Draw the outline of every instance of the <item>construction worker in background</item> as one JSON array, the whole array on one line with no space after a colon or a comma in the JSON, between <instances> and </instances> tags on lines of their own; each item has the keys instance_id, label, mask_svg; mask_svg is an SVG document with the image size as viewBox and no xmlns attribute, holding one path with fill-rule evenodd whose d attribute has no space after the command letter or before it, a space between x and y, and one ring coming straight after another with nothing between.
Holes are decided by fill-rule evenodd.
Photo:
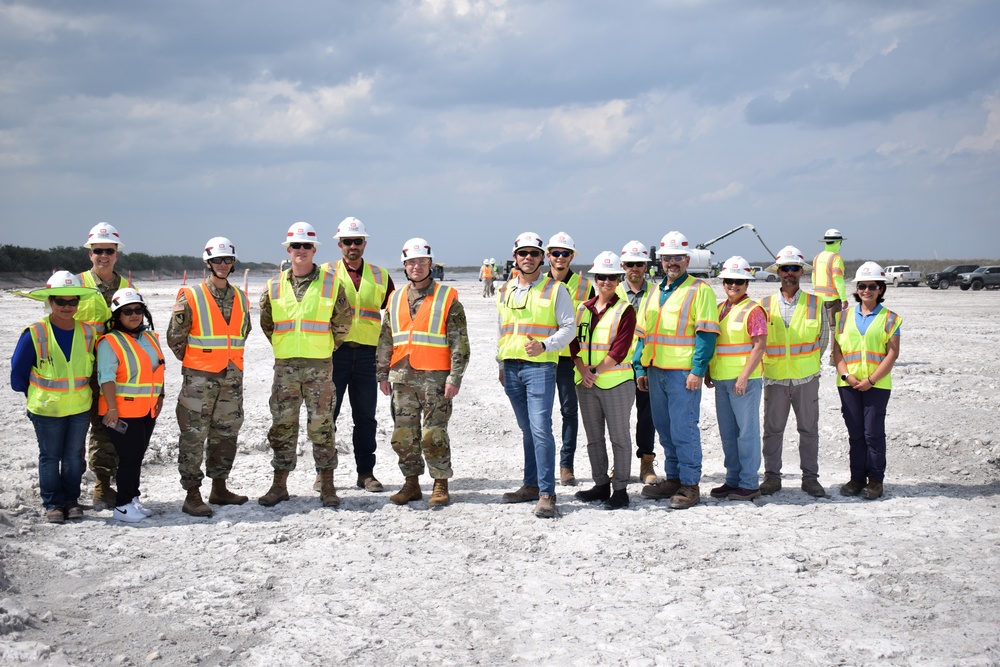
<instances>
[{"instance_id":1,"label":"construction worker in background","mask_svg":"<svg viewBox=\"0 0 1000 667\"><path fill-rule=\"evenodd\" d=\"M119 234L115 227L105 222L101 222L91 228L84 247L88 249L92 268L80 274L79 279L83 287L97 289L95 293L81 299L75 316L76 320L94 326L101 335L104 331L106 322L111 318L111 299L117 290L132 286L130 282L114 270L122 244ZM100 394L95 367L91 383L93 400L90 416L90 430L88 464L95 477L95 483L92 503L95 510L114 509L118 492L111 486L111 481L117 474L118 456L98 414L98 403Z\"/></svg>"},{"instance_id":2,"label":"construction worker in background","mask_svg":"<svg viewBox=\"0 0 1000 667\"><path fill-rule=\"evenodd\" d=\"M411 238L404 244L401 257L408 284L393 293L383 320L377 352L377 376L381 393L392 396L390 409L394 422L391 444L398 456L399 466L405 478L403 487L389 498L394 504L401 505L423 498L418 479L424 470L424 460L434 482L428 506L439 507L449 504L448 479L453 476L448 425L452 412L452 400L459 392L462 378L470 358L470 350L465 311L454 288L441 285L432 278L433 251L423 238Z\"/></svg>"},{"instance_id":3,"label":"construction worker in background","mask_svg":"<svg viewBox=\"0 0 1000 667\"><path fill-rule=\"evenodd\" d=\"M638 321L644 335L637 345L633 361L639 389L649 391L654 424L665 452L664 466L665 479L642 488L643 497L657 499L670 498L670 508L685 509L700 502L700 481L702 469L702 449L698 425L703 382L720 331L714 290L705 282L689 275L687 271L690 261L688 240L681 232L670 231L661 239L658 255L665 275L656 297L650 300Z\"/></svg>"},{"instance_id":4,"label":"construction worker in background","mask_svg":"<svg viewBox=\"0 0 1000 667\"><path fill-rule=\"evenodd\" d=\"M307 412L307 434L312 443L314 463L320 478L320 498L324 507L337 507L341 503L334 486L333 475L338 462L335 444L334 393L331 381L334 350L344 342L351 328L352 310L343 287L339 285L331 272L313 262L319 242L314 228L309 223L299 222L290 226L284 243L291 260L291 268L269 280L260 301L260 326L273 348L275 358L273 383L269 403L272 419L268 440L273 451L272 466L274 470L272 486L258 502L267 508L288 499L287 480L289 472L295 469L300 409L304 400Z\"/></svg>"},{"instance_id":5,"label":"construction worker in background","mask_svg":"<svg viewBox=\"0 0 1000 667\"><path fill-rule=\"evenodd\" d=\"M251 327L248 297L242 290L228 283L237 259L235 247L227 237L212 237L204 245L203 258L209 273L203 283L179 289L167 333L167 343L176 358L182 362L182 384L176 408L176 415L180 432L178 462L181 485L187 492L181 511L195 517L212 517L213 511L202 499L200 488L203 479L202 460L208 477L213 481L208 503L219 505L240 505L248 501L247 496L235 494L228 490L227 483L237 452L237 438L243 422L244 346Z\"/></svg>"},{"instance_id":6,"label":"construction worker in background","mask_svg":"<svg viewBox=\"0 0 1000 667\"><path fill-rule=\"evenodd\" d=\"M820 300L826 311L830 334L832 344L837 315L848 306L847 295L844 276L844 263L840 253L841 244L845 240L839 229L831 228L826 231L822 240L826 248L814 257L812 279L814 293Z\"/></svg>"},{"instance_id":7,"label":"construction worker in background","mask_svg":"<svg viewBox=\"0 0 1000 667\"><path fill-rule=\"evenodd\" d=\"M556 381L556 370L560 350L569 345L575 335L575 316L573 302L565 285L543 273L544 250L541 238L533 232L524 232L516 238L512 254L520 274L505 283L497 293L500 330L498 344L499 380L507 395L522 433L522 442L525 461L522 487L503 495L503 503L537 502L533 513L540 518L554 518L556 501L554 471L555 461L555 443L552 430L552 412Z\"/></svg>"},{"instance_id":8,"label":"construction worker in background","mask_svg":"<svg viewBox=\"0 0 1000 667\"><path fill-rule=\"evenodd\" d=\"M646 279L649 256L648 248L641 242L634 240L628 242L621 250L621 265L625 273L625 278L617 285L617 292L620 297L629 301L637 314L642 313L654 292L655 288L652 282ZM636 446L636 455L640 460L639 480L644 484L654 484L657 479L654 469L655 454L654 447L655 433L650 408L649 391L639 390L633 379L635 387L635 401L637 416L635 436ZM638 331L636 331L628 359L632 359L638 338Z\"/></svg>"},{"instance_id":9,"label":"construction worker in background","mask_svg":"<svg viewBox=\"0 0 1000 667\"><path fill-rule=\"evenodd\" d=\"M501 274L498 266L494 258L490 258L489 263L491 267L494 281L501 279ZM492 294L495 294L495 288L494 291Z\"/></svg>"},{"instance_id":10,"label":"construction worker in background","mask_svg":"<svg viewBox=\"0 0 1000 667\"><path fill-rule=\"evenodd\" d=\"M488 259L483 259L483 265L480 270L479 280L483 283L483 297L492 297L495 292L493 284L494 277L495 275L493 266Z\"/></svg>"},{"instance_id":11,"label":"construction worker in background","mask_svg":"<svg viewBox=\"0 0 1000 667\"><path fill-rule=\"evenodd\" d=\"M813 497L822 497L826 494L818 479L819 410L818 399L821 358L830 338L827 332L829 323L818 297L800 290L800 281L805 271L812 269L799 249L793 246L786 246L779 251L775 263L764 270L779 275L781 282L779 293L762 298L761 304L768 316L767 338L763 363L764 388L763 433L762 443L765 477L759 488L762 495L771 495L781 489L783 435L790 410L794 409L799 437L799 455L802 474L801 488Z\"/></svg>"},{"instance_id":12,"label":"construction worker in background","mask_svg":"<svg viewBox=\"0 0 1000 667\"><path fill-rule=\"evenodd\" d=\"M324 265L332 270L335 279L343 288L353 312L351 328L344 345L338 347L334 354L333 380L336 391L333 413L335 422L339 416L345 393L349 395L353 424L352 441L357 472L356 486L370 492L381 492L384 488L374 475L376 460L376 410L378 393L376 375L376 352L382 321L382 313L395 286L387 270L363 261L368 235L364 224L355 217L347 217L339 224L335 237L344 258L331 265Z\"/></svg>"},{"instance_id":13,"label":"construction worker in background","mask_svg":"<svg viewBox=\"0 0 1000 667\"><path fill-rule=\"evenodd\" d=\"M575 369L568 345L560 350L556 376L556 384L560 405L562 424L562 438L559 456L560 474L561 485L575 486L574 463L579 426L578 411L578 398L576 392ZM566 232L559 232L550 238L546 248L550 268L548 276L566 285L573 302L574 314L580 304L594 296L593 281L572 271L571 263L575 255L575 242Z\"/></svg>"}]
</instances>

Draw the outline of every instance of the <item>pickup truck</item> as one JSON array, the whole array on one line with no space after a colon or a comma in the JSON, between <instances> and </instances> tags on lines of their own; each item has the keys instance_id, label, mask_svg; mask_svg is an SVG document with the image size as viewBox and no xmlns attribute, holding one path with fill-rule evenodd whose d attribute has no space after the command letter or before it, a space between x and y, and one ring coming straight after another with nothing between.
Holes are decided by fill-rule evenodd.
<instances>
[{"instance_id":1,"label":"pickup truck","mask_svg":"<svg viewBox=\"0 0 1000 667\"><path fill-rule=\"evenodd\" d=\"M940 271L927 274L925 278L927 285L932 289L938 289L947 290L950 286L958 283L958 276L963 273L971 273L980 267L976 264L966 264L962 265L949 265Z\"/></svg>"},{"instance_id":2,"label":"pickup truck","mask_svg":"<svg viewBox=\"0 0 1000 667\"><path fill-rule=\"evenodd\" d=\"M1000 289L1000 266L985 266L977 269L973 272L969 273L963 273L959 275L959 286L963 291L971 289L977 291L984 288L991 289Z\"/></svg>"},{"instance_id":3,"label":"pickup truck","mask_svg":"<svg viewBox=\"0 0 1000 667\"><path fill-rule=\"evenodd\" d=\"M885 267L886 281L895 286L909 285L914 286L920 285L921 277L920 271L911 271L909 265L894 265Z\"/></svg>"}]
</instances>

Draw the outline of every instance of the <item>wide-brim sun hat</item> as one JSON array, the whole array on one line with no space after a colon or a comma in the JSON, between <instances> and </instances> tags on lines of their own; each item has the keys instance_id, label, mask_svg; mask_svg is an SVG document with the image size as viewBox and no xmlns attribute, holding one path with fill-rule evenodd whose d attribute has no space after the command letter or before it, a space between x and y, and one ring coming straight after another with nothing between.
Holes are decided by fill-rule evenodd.
<instances>
[{"instance_id":1,"label":"wide-brim sun hat","mask_svg":"<svg viewBox=\"0 0 1000 667\"><path fill-rule=\"evenodd\" d=\"M82 286L77 276L67 271L56 271L47 282L46 287L34 290L27 293L18 293L18 295L42 301L51 297L74 296L83 297L92 295L96 293L97 289Z\"/></svg>"},{"instance_id":2,"label":"wide-brim sun hat","mask_svg":"<svg viewBox=\"0 0 1000 667\"><path fill-rule=\"evenodd\" d=\"M767 267L764 271L777 275L779 266L792 265L803 266L803 272L812 271L813 266L805 261L804 255L797 247L788 245L781 249L776 258L775 263Z\"/></svg>"}]
</instances>

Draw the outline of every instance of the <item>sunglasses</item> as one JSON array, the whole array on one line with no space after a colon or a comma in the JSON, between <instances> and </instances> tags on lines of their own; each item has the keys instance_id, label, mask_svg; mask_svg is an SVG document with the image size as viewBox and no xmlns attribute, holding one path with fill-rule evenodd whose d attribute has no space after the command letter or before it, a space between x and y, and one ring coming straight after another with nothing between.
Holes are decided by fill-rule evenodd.
<instances>
[{"instance_id":1,"label":"sunglasses","mask_svg":"<svg viewBox=\"0 0 1000 667\"><path fill-rule=\"evenodd\" d=\"M661 261L672 262L680 262L687 258L687 255L661 255L660 258Z\"/></svg>"},{"instance_id":2,"label":"sunglasses","mask_svg":"<svg viewBox=\"0 0 1000 667\"><path fill-rule=\"evenodd\" d=\"M880 290L881 284L879 283L874 282L870 283L856 283L855 286L858 291L876 291Z\"/></svg>"},{"instance_id":3,"label":"sunglasses","mask_svg":"<svg viewBox=\"0 0 1000 667\"><path fill-rule=\"evenodd\" d=\"M234 264L235 258L231 257L215 257L209 259L209 262L216 265L223 264L229 265Z\"/></svg>"},{"instance_id":4,"label":"sunglasses","mask_svg":"<svg viewBox=\"0 0 1000 667\"><path fill-rule=\"evenodd\" d=\"M310 250L314 248L314 244L310 243L300 243L296 242L291 244L290 242L289 247L295 250L299 250L302 249L306 250Z\"/></svg>"},{"instance_id":5,"label":"sunglasses","mask_svg":"<svg viewBox=\"0 0 1000 667\"><path fill-rule=\"evenodd\" d=\"M803 267L796 265L784 265L779 267L780 272L796 272L800 271Z\"/></svg>"},{"instance_id":6,"label":"sunglasses","mask_svg":"<svg viewBox=\"0 0 1000 667\"><path fill-rule=\"evenodd\" d=\"M143 315L143 308L140 306L130 308L122 308L120 311L122 315L126 317L136 315Z\"/></svg>"},{"instance_id":7,"label":"sunglasses","mask_svg":"<svg viewBox=\"0 0 1000 667\"><path fill-rule=\"evenodd\" d=\"M113 248L92 248L91 250L92 254L97 255L113 255L117 253L117 249Z\"/></svg>"},{"instance_id":8,"label":"sunglasses","mask_svg":"<svg viewBox=\"0 0 1000 667\"><path fill-rule=\"evenodd\" d=\"M516 256L523 258L528 257L537 258L542 256L542 252L538 250L519 250L515 252Z\"/></svg>"},{"instance_id":9,"label":"sunglasses","mask_svg":"<svg viewBox=\"0 0 1000 667\"><path fill-rule=\"evenodd\" d=\"M633 268L640 267L644 268L646 264L645 262L625 262L621 265L626 268Z\"/></svg>"},{"instance_id":10,"label":"sunglasses","mask_svg":"<svg viewBox=\"0 0 1000 667\"><path fill-rule=\"evenodd\" d=\"M743 286L748 284L748 280L742 279L733 279L725 278L723 280L723 284L729 286Z\"/></svg>"},{"instance_id":11,"label":"sunglasses","mask_svg":"<svg viewBox=\"0 0 1000 667\"><path fill-rule=\"evenodd\" d=\"M362 246L365 242L364 238L345 238L340 240L340 244L347 246Z\"/></svg>"},{"instance_id":12,"label":"sunglasses","mask_svg":"<svg viewBox=\"0 0 1000 667\"><path fill-rule=\"evenodd\" d=\"M619 276L616 274L598 274L594 276L594 280L600 282L616 282L619 280Z\"/></svg>"},{"instance_id":13,"label":"sunglasses","mask_svg":"<svg viewBox=\"0 0 1000 667\"><path fill-rule=\"evenodd\" d=\"M552 257L559 258L571 257L573 254L573 252L568 250L552 250L548 252Z\"/></svg>"},{"instance_id":14,"label":"sunglasses","mask_svg":"<svg viewBox=\"0 0 1000 667\"><path fill-rule=\"evenodd\" d=\"M65 307L78 307L80 299L78 297L66 299L58 297L53 297L53 301L56 306Z\"/></svg>"}]
</instances>

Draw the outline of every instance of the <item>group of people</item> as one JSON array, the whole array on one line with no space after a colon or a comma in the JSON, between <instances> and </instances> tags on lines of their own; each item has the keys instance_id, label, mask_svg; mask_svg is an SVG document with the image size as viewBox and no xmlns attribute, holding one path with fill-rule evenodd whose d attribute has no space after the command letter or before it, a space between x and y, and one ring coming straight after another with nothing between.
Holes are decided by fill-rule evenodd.
<instances>
[{"instance_id":1,"label":"group of people","mask_svg":"<svg viewBox=\"0 0 1000 667\"><path fill-rule=\"evenodd\" d=\"M678 231L665 234L656 253L665 276L659 286L649 280L650 250L633 240L618 253L602 251L585 277L569 268L576 252L574 240L562 231L545 243L531 231L518 236L513 247L514 276L497 290L499 378L523 435L523 486L502 496L503 503L534 502L537 517L556 515L553 407L557 391L562 421L559 483L575 486L574 459L581 412L594 486L575 495L613 509L627 507L632 458L631 409L637 407L635 439L643 497L668 500L678 510L699 503L702 453L698 426L702 385L714 388L726 470L725 484L711 490L712 497L746 500L781 489L782 436L790 408L796 411L803 489L815 497L826 493L818 481L818 380L828 329L851 450L851 477L842 494L881 497L885 463L884 420L902 318L883 307L885 275L874 262L863 264L855 279L857 308L848 309L837 230L829 230L813 276L815 295L799 290L799 280L810 267L796 247L785 247L768 270L781 276L781 290L757 303L746 295L751 269L742 257L729 258L721 275L726 298L719 304L709 284L688 274L688 242ZM448 423L471 354L465 312L456 290L432 278L433 251L425 238L409 238L400 253L407 284L397 290L387 270L363 261L368 234L362 221L349 216L334 234L343 258L317 266L318 233L307 222L292 224L283 241L290 267L268 281L260 300L260 326L276 358L270 398L273 481L258 503L268 508L288 499L287 477L296 466L300 408L305 403L320 503L327 508L341 504L332 476L338 464L335 428L345 393L350 399L357 487L373 494L384 491L375 474L377 391L389 396L394 427L390 442L406 482L389 500L398 506L423 498L419 479L426 469L433 481L429 507L449 505L448 481L453 475ZM144 297L114 269L122 243L115 227L100 222L86 240L93 268L77 276L61 270L28 296L45 302L47 315L23 331L12 358L11 387L24 394L39 444L39 484L48 522L83 518L80 500L86 433L90 430L89 464L95 476L93 508L112 509L115 520L138 523L150 515L139 494L141 465L164 400L164 356ZM243 350L251 326L247 293L228 282L238 256L230 239L214 236L203 248L207 279L178 291L167 331L167 346L182 365L182 385L175 409L180 431L178 465L185 514L211 518L214 505L244 504L249 499L227 489L243 418ZM764 482L757 484L761 459L760 398L764 395ZM654 432L664 450L664 477L655 474ZM213 481L207 504L200 492L205 474ZM610 470L605 431L613 446Z\"/></svg>"}]
</instances>

